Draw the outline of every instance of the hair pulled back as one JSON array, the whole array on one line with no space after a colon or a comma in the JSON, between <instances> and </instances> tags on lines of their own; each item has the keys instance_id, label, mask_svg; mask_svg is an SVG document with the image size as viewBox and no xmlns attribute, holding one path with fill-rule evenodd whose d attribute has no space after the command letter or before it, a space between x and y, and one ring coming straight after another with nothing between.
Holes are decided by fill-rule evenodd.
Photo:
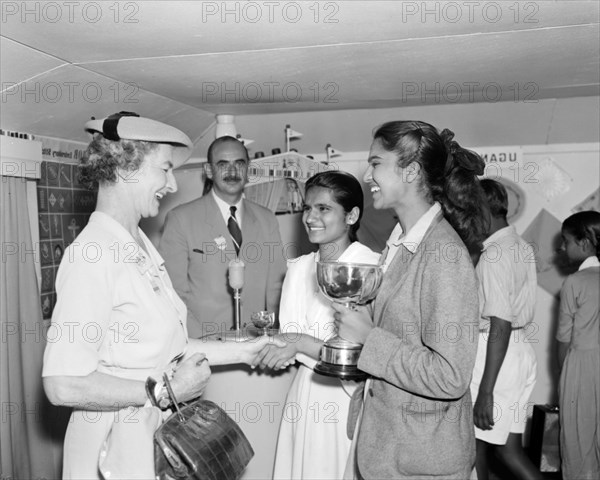
<instances>
[{"instance_id":1,"label":"hair pulled back","mask_svg":"<svg viewBox=\"0 0 600 480\"><path fill-rule=\"evenodd\" d=\"M499 182L495 180L487 178L485 178L479 181L484 193L488 208L492 216L506 219L508 212L508 195L505 187Z\"/></svg>"},{"instance_id":2,"label":"hair pulled back","mask_svg":"<svg viewBox=\"0 0 600 480\"><path fill-rule=\"evenodd\" d=\"M463 148L454 140L454 133L446 128L441 133L432 125L419 121L392 121L379 126L374 133L374 139L379 140L384 148L398 156L397 165L405 169L411 162L417 162L421 168L421 180L420 187L428 202L436 201L441 204L444 216L457 232L471 254L477 256L481 250L483 241L487 235L489 221L482 190L477 175L483 175L485 164L483 159L474 152Z\"/></svg>"},{"instance_id":3,"label":"hair pulled back","mask_svg":"<svg viewBox=\"0 0 600 480\"><path fill-rule=\"evenodd\" d=\"M348 234L351 242L358 241L357 232L360 227L360 219L362 218L364 198L363 192L359 181L354 176L349 173L341 171L324 171L316 174L309 178L305 185L305 195L311 188L318 187L329 189L332 193L334 200L343 207L344 211L348 213L356 206L359 210L359 215L357 220L354 224L350 225Z\"/></svg>"},{"instance_id":4,"label":"hair pulled back","mask_svg":"<svg viewBox=\"0 0 600 480\"><path fill-rule=\"evenodd\" d=\"M574 236L576 240L580 241L586 239L591 242L591 244L594 248L596 257L600 260L600 212L590 210L576 213L567 218L562 225L562 230Z\"/></svg>"}]
</instances>

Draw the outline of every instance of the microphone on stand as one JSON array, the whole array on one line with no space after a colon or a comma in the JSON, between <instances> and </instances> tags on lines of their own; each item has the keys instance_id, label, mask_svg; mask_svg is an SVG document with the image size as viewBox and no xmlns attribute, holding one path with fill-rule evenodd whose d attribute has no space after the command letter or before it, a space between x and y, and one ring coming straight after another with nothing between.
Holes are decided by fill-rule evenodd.
<instances>
[{"instance_id":1,"label":"microphone on stand","mask_svg":"<svg viewBox=\"0 0 600 480\"><path fill-rule=\"evenodd\" d=\"M234 313L234 328L238 333L241 329L240 321L241 313L241 290L244 284L244 263L237 257L230 261L228 267L228 272L229 286L233 289L234 293L235 312Z\"/></svg>"}]
</instances>

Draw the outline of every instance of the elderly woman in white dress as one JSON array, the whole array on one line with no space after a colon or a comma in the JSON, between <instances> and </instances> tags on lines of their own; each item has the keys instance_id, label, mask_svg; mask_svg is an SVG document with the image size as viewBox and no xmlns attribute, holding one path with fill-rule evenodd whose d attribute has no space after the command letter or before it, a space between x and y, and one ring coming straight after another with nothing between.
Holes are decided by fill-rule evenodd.
<instances>
[{"instance_id":1,"label":"elderly woman in white dress","mask_svg":"<svg viewBox=\"0 0 600 480\"><path fill-rule=\"evenodd\" d=\"M153 392L163 406L168 396L161 381L163 373L169 374L175 395L179 401L194 399L202 393L209 379L211 366L226 363L250 363L266 340L242 343L211 342L189 339L186 328L186 307L174 290L160 255L138 225L141 218L157 216L161 199L178 188L172 171L191 155L192 143L184 133L174 127L124 111L101 120L90 120L85 127L94 137L81 161L81 180L98 188L97 206L86 227L64 253L56 280L57 300L48 337L54 340L45 347L43 382L46 393L52 403L74 408L65 439L62 478L95 479L113 474L102 467L110 431L119 422L133 431L157 412L150 409L145 386L148 378L160 380ZM154 478L151 433L133 441L134 455L120 466L129 478ZM163 415L158 411L158 418L151 418L159 425Z\"/></svg>"}]
</instances>

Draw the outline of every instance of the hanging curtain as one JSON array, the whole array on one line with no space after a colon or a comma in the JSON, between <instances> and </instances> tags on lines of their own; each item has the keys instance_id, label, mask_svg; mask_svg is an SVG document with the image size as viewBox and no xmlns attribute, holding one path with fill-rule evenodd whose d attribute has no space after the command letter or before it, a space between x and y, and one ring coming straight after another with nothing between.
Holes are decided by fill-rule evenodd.
<instances>
[{"instance_id":1,"label":"hanging curtain","mask_svg":"<svg viewBox=\"0 0 600 480\"><path fill-rule=\"evenodd\" d=\"M62 442L66 425L66 410L50 406L43 391L41 377L43 353L46 339L40 306L38 286L35 271L34 252L39 248L32 240L27 202L27 182L32 180L2 176L0 187L0 237L2 258L0 262L0 375L0 477L10 479L56 479L61 477L62 451Z\"/></svg>"}]
</instances>

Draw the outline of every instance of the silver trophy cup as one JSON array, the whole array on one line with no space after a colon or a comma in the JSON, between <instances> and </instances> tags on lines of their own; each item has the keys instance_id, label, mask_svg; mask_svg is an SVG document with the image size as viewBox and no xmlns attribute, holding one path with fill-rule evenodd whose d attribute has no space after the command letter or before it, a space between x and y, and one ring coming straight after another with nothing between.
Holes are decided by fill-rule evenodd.
<instances>
[{"instance_id":1,"label":"silver trophy cup","mask_svg":"<svg viewBox=\"0 0 600 480\"><path fill-rule=\"evenodd\" d=\"M324 262L317 262L317 282L323 294L333 301L344 304L349 308L366 303L375 298L383 277L382 266L354 263ZM362 348L362 344L350 342L336 335L325 342L320 353L320 360L315 368L316 372L324 375L338 377L345 380L363 380L367 375L356 367Z\"/></svg>"}]
</instances>

